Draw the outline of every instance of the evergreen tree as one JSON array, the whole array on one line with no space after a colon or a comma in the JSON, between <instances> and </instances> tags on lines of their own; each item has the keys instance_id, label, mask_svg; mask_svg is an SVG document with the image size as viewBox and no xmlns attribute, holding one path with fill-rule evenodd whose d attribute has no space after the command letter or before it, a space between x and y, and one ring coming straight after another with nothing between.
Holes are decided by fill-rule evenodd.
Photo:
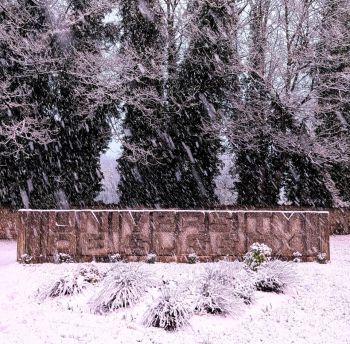
<instances>
[{"instance_id":1,"label":"evergreen tree","mask_svg":"<svg viewBox=\"0 0 350 344\"><path fill-rule=\"evenodd\" d=\"M52 13L49 14L44 2L28 0L21 0L19 4L28 16L25 26L16 33L22 36L31 35L40 38L45 37L42 49L39 53L47 55L49 62L45 71L29 73L22 70L18 72L23 76L19 81L27 85L30 91L26 100L36 110L31 114L46 121L49 129L53 134L54 141L43 146L33 142L8 165L11 169L6 172L9 177L16 175L16 187L12 188L12 203L17 206L28 206L36 208L91 204L101 188L101 175L99 163L100 154L106 148L109 137L109 128L105 109L101 109L98 113L82 113L82 105L85 100L76 91L80 81L74 72L77 59L82 58L80 53L89 52L99 54L98 42L102 39L104 14L90 11L89 5L90 1L72 1L69 10L74 19L70 34L64 37L52 30ZM23 109L18 108L15 110L17 118L23 116ZM7 188L12 183L8 178L6 182ZM35 61L34 56L29 56ZM78 19L83 15L83 19Z\"/></svg>"},{"instance_id":2,"label":"evergreen tree","mask_svg":"<svg viewBox=\"0 0 350 344\"><path fill-rule=\"evenodd\" d=\"M120 195L120 204L124 206L167 207L172 205L171 186L174 182L169 172L172 168L172 153L169 147L169 139L167 133L168 118L164 104L164 75L162 71L164 64L164 48L165 44L163 19L160 14L159 2L154 0L146 1L133 0L131 1L121 1L122 30L121 43L121 52L127 60L133 60L135 65L136 77L126 84L127 94L135 94L137 98L144 97L141 105L139 101L127 100L123 107L123 112L125 116L123 123L124 134L122 155L118 162L118 168L120 175L120 181L118 187ZM158 73L153 70L158 69Z\"/></svg>"},{"instance_id":3,"label":"evergreen tree","mask_svg":"<svg viewBox=\"0 0 350 344\"><path fill-rule=\"evenodd\" d=\"M6 139L3 133L0 136L1 147L0 147L2 154L0 154L0 204L3 206L12 206L20 201L14 198L13 196L18 194L16 184L16 177L14 173L10 174L10 165L14 163L14 159L9 156L3 143ZM10 47L8 42L4 39L0 39L0 81L5 84L8 73L14 75L17 68L13 63L9 63L14 54ZM10 123L13 116L13 112L7 103L12 99L4 94L1 95L0 112L0 126L2 127ZM0 23L1 27L8 26L9 18L5 10L6 8L8 11L13 10L6 2L6 7L0 10ZM5 87L14 92L15 85L9 85L7 83ZM1 91L4 92L3 88Z\"/></svg>"},{"instance_id":4,"label":"evergreen tree","mask_svg":"<svg viewBox=\"0 0 350 344\"><path fill-rule=\"evenodd\" d=\"M250 17L250 39L249 62L249 71L245 77L243 85L243 96L244 110L237 116L242 116L247 119L247 124L255 134L251 140L255 141L251 144L244 138L242 142L232 143L236 150L235 171L238 175L238 177L235 187L238 196L237 203L244 206L269 206L277 204L280 187L280 181L282 176L279 165L281 161L281 157L273 142L272 129L279 125L279 121L283 120L280 109L271 97L265 83L266 63L267 29L267 18L270 12L270 1L262 1L251 2Z\"/></svg>"},{"instance_id":5,"label":"evergreen tree","mask_svg":"<svg viewBox=\"0 0 350 344\"><path fill-rule=\"evenodd\" d=\"M22 0L15 2L7 2L1 17L3 22L8 29L8 38L2 42L2 65L1 72L3 77L11 75L9 88L13 95L13 99L8 99L7 108L2 108L1 117L2 125L31 119L35 120L43 117L46 109L45 105L50 89L47 70L53 67L52 62L46 53L50 43L48 33L49 29L48 14L45 7L39 2L28 0ZM19 138L23 146L21 150L11 153L1 155L1 204L15 206L29 206L29 200L28 193L33 190L32 178L38 166L35 160L37 157L34 144L30 142L25 142L24 138ZM25 52L16 46L27 43L28 47ZM41 65L37 66L32 61L40 61ZM51 190L47 189L43 192L49 195ZM31 44L38 41L40 45Z\"/></svg>"},{"instance_id":6,"label":"evergreen tree","mask_svg":"<svg viewBox=\"0 0 350 344\"><path fill-rule=\"evenodd\" d=\"M347 0L327 0L323 9L323 21L321 31L321 37L315 62L316 84L316 88L318 95L319 110L317 116L319 123L317 130L317 135L322 139L330 139L340 144L345 141L349 146L350 105L350 83L348 78L350 65L350 6ZM350 164L345 158L343 162L339 162L331 164L323 170L327 182L328 190L332 197L331 202L333 206L341 206L347 204L343 202L350 202Z\"/></svg>"},{"instance_id":7,"label":"evergreen tree","mask_svg":"<svg viewBox=\"0 0 350 344\"><path fill-rule=\"evenodd\" d=\"M291 81L291 65L297 70L298 62L297 57L305 55L309 45L308 35L301 29L294 34L299 36L293 48L287 47L287 71L285 77L283 90L279 92L269 85L269 79L267 74L266 57L268 43L267 36L267 25L270 14L270 2L265 0L258 0L251 3L250 16L250 36L249 69L244 79L243 94L244 109L240 115L250 131L242 141L235 145L236 159L235 173L239 175L235 186L238 196L237 201L238 205L271 207L283 203L296 206L315 206L320 207L329 205L330 196L325 187L322 172L303 149L286 145L290 137L305 139L311 142L309 130L303 121L297 119L301 115L289 103L289 99L295 90L295 85ZM308 32L307 21L300 23L306 27L304 31ZM298 80L299 75L297 73L294 81ZM305 60L300 65L305 66ZM294 143L294 139L289 142Z\"/></svg>"},{"instance_id":8,"label":"evergreen tree","mask_svg":"<svg viewBox=\"0 0 350 344\"><path fill-rule=\"evenodd\" d=\"M54 78L59 93L54 106L59 110L55 117L58 133L59 141L52 147L55 152L55 164L57 169L54 176L56 188L59 192L58 196L63 195L71 205L82 206L93 203L101 188L102 173L100 167L100 155L107 147L110 136L110 129L108 121L109 113L113 111L112 107L101 106L90 110L85 109L88 105L83 95L79 94L80 78L75 75L76 65L85 53L100 55L103 44L107 39L108 29L104 23L106 11L97 10L92 7L94 3L92 0L72 0L70 4L71 15L74 20L70 32L70 41L67 47L61 44L62 37L56 37L56 53L58 57L63 57L62 71ZM96 87L91 84L90 89Z\"/></svg>"},{"instance_id":9,"label":"evergreen tree","mask_svg":"<svg viewBox=\"0 0 350 344\"><path fill-rule=\"evenodd\" d=\"M175 172L178 181L174 193L175 205L185 208L202 208L215 206L218 202L215 192L215 178L218 174L220 167L219 154L222 148L218 132L212 130L224 116L228 106L228 100L235 83L234 66L236 54L234 49L235 17L234 1L190 1L189 11L192 17L188 47L181 65L174 92L175 103L180 105L173 113L170 137L175 144L176 167Z\"/></svg>"},{"instance_id":10,"label":"evergreen tree","mask_svg":"<svg viewBox=\"0 0 350 344\"><path fill-rule=\"evenodd\" d=\"M325 184L321 168L317 166L308 158L299 154L291 154L285 167L285 171L282 186L285 193L287 204L304 207L315 207L319 208L330 207L332 203L331 196L325 185Z\"/></svg>"}]
</instances>

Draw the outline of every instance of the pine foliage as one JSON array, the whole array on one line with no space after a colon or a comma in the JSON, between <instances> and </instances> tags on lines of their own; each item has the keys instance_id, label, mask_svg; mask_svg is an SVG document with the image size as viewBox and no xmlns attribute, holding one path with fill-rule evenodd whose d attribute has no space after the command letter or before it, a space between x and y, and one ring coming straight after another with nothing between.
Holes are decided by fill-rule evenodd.
<instances>
[{"instance_id":1,"label":"pine foliage","mask_svg":"<svg viewBox=\"0 0 350 344\"><path fill-rule=\"evenodd\" d=\"M218 203L215 193L215 178L218 174L220 167L220 162L218 156L222 148L218 132L213 129L225 112L225 105L231 92L235 85L235 75L234 71L236 66L232 65L235 53L232 42L235 32L235 10L231 2L225 1L219 4L209 1L190 1L188 7L191 20L189 24L191 28L188 46L183 60L180 66L173 92L176 104L180 104L181 109L174 108L170 136L175 147L174 152L176 159L175 171L178 181L178 187L175 192L176 202L175 206L180 206L184 208L201 208L210 207Z\"/></svg>"}]
</instances>

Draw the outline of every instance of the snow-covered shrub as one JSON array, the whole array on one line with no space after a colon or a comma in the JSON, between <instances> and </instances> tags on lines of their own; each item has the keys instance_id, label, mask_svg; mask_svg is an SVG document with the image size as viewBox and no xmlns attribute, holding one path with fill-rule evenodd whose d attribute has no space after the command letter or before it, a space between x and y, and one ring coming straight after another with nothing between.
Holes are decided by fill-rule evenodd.
<instances>
[{"instance_id":1,"label":"snow-covered shrub","mask_svg":"<svg viewBox=\"0 0 350 344\"><path fill-rule=\"evenodd\" d=\"M196 304L195 311L198 312L203 312L211 314L229 315L237 312L241 306L241 303L235 294L231 286L224 286L220 284L209 283L207 284L203 284L199 294L200 295Z\"/></svg>"},{"instance_id":2,"label":"snow-covered shrub","mask_svg":"<svg viewBox=\"0 0 350 344\"><path fill-rule=\"evenodd\" d=\"M270 260L272 252L272 249L268 246L262 243L253 243L250 247L249 251L245 254L244 258L244 262L253 270L256 271L257 267L266 262Z\"/></svg>"},{"instance_id":3,"label":"snow-covered shrub","mask_svg":"<svg viewBox=\"0 0 350 344\"><path fill-rule=\"evenodd\" d=\"M152 253L149 253L146 257L146 262L149 264L154 264L156 261L156 256L157 258L156 254Z\"/></svg>"},{"instance_id":4,"label":"snow-covered shrub","mask_svg":"<svg viewBox=\"0 0 350 344\"><path fill-rule=\"evenodd\" d=\"M101 314L132 306L139 302L146 290L150 285L152 281L150 277L142 268L127 264L122 266L117 266L110 271L105 279L100 291L96 298L91 301L91 310L92 312Z\"/></svg>"},{"instance_id":5,"label":"snow-covered shrub","mask_svg":"<svg viewBox=\"0 0 350 344\"><path fill-rule=\"evenodd\" d=\"M22 264L30 264L33 258L28 254L24 254L20 256L19 262Z\"/></svg>"},{"instance_id":6,"label":"snow-covered shrub","mask_svg":"<svg viewBox=\"0 0 350 344\"><path fill-rule=\"evenodd\" d=\"M213 264L211 268L207 269L204 280L209 279L214 281L223 285L227 285L233 288L234 292L234 295L238 297L244 301L244 303L248 304L252 303L254 298L255 286L255 273L250 269L246 269L244 265L236 261L234 262L227 262L224 261L214 264Z\"/></svg>"},{"instance_id":7,"label":"snow-covered shrub","mask_svg":"<svg viewBox=\"0 0 350 344\"><path fill-rule=\"evenodd\" d=\"M73 272L73 271L55 281L50 284L43 290L38 293L41 299L51 298L68 295L74 295L80 293L91 284L96 284L102 280L103 274L93 265L88 264L84 266Z\"/></svg>"},{"instance_id":8,"label":"snow-covered shrub","mask_svg":"<svg viewBox=\"0 0 350 344\"><path fill-rule=\"evenodd\" d=\"M121 255L118 253L113 254L109 255L109 262L114 263L120 262L122 259Z\"/></svg>"},{"instance_id":9,"label":"snow-covered shrub","mask_svg":"<svg viewBox=\"0 0 350 344\"><path fill-rule=\"evenodd\" d=\"M302 262L301 261L302 254L299 252L297 251L293 253L293 258L294 256L293 262L298 263Z\"/></svg>"},{"instance_id":10,"label":"snow-covered shrub","mask_svg":"<svg viewBox=\"0 0 350 344\"><path fill-rule=\"evenodd\" d=\"M97 267L92 264L87 264L81 268L80 269L78 272L78 274L82 276L86 282L92 284L96 284L100 282L105 276L105 274L100 271Z\"/></svg>"},{"instance_id":11,"label":"snow-covered shrub","mask_svg":"<svg viewBox=\"0 0 350 344\"><path fill-rule=\"evenodd\" d=\"M321 264L327 264L328 260L327 262L327 257L326 253L319 253L317 256L317 262Z\"/></svg>"},{"instance_id":12,"label":"snow-covered shrub","mask_svg":"<svg viewBox=\"0 0 350 344\"><path fill-rule=\"evenodd\" d=\"M255 286L255 274L252 270L243 268L240 263L236 262L230 264L227 268L231 271L230 277L231 275L230 282L233 287L235 295L241 299L246 304L251 304L254 300L254 293L256 289Z\"/></svg>"},{"instance_id":13,"label":"snow-covered shrub","mask_svg":"<svg viewBox=\"0 0 350 344\"><path fill-rule=\"evenodd\" d=\"M258 267L256 277L255 285L257 290L262 291L268 292L283 293L287 287L292 286L296 281L296 273L293 264L277 260L273 260L263 264Z\"/></svg>"},{"instance_id":14,"label":"snow-covered shrub","mask_svg":"<svg viewBox=\"0 0 350 344\"><path fill-rule=\"evenodd\" d=\"M241 307L242 303L236 290L234 274L227 268L229 264L216 264L206 268L199 280L197 294L198 295L195 307L196 312L204 312L212 314L218 314L227 315L236 313Z\"/></svg>"},{"instance_id":15,"label":"snow-covered shrub","mask_svg":"<svg viewBox=\"0 0 350 344\"><path fill-rule=\"evenodd\" d=\"M188 325L188 321L193 313L189 302L179 290L175 288L169 288L168 286L164 286L161 290L161 294L150 307L146 312L144 316L143 324L148 327L155 327L162 328L168 331L173 331L184 326Z\"/></svg>"},{"instance_id":16,"label":"snow-covered shrub","mask_svg":"<svg viewBox=\"0 0 350 344\"><path fill-rule=\"evenodd\" d=\"M72 272L54 282L42 291L38 292L41 299L60 297L58 296L72 295L79 294L87 287L88 283L83 276L73 272Z\"/></svg>"},{"instance_id":17,"label":"snow-covered shrub","mask_svg":"<svg viewBox=\"0 0 350 344\"><path fill-rule=\"evenodd\" d=\"M194 253L192 253L188 255L187 258L187 262L190 264L194 264L198 262L199 261L198 256Z\"/></svg>"},{"instance_id":18,"label":"snow-covered shrub","mask_svg":"<svg viewBox=\"0 0 350 344\"><path fill-rule=\"evenodd\" d=\"M63 263L73 263L74 261L74 260L69 254L63 253L57 253L57 255L55 257L55 262L60 264Z\"/></svg>"}]
</instances>

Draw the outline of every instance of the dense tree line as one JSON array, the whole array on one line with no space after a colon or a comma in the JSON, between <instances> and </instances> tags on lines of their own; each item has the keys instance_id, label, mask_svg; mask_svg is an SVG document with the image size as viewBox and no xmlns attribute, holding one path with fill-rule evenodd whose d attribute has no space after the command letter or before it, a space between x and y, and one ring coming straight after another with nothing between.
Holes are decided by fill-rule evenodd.
<instances>
[{"instance_id":1,"label":"dense tree line","mask_svg":"<svg viewBox=\"0 0 350 344\"><path fill-rule=\"evenodd\" d=\"M102 174L99 159L111 139L121 142L122 152L117 162L120 179L118 186L120 205L124 207L160 207L201 208L217 206L219 202L216 187L216 181L223 166L220 156L230 157L232 191L239 206L274 206L278 204L319 207L344 206L350 202L349 112L350 108L350 6L347 0L72 0L59 2L47 0L4 0L0 7L0 204L31 207L62 207L92 205L101 188Z\"/></svg>"},{"instance_id":2,"label":"dense tree line","mask_svg":"<svg viewBox=\"0 0 350 344\"><path fill-rule=\"evenodd\" d=\"M94 9L94 16L88 14L92 1L71 0L69 6L70 23L60 23L60 13L54 13L48 2L32 0L22 0L17 2L7 1L1 4L2 59L1 74L4 88L1 110L1 126L27 126L29 137L15 131L18 136L10 136L8 140L4 139L3 150L0 156L1 174L0 202L5 205L33 207L66 207L70 204L79 205L93 203L99 191L102 177L99 166L99 154L107 147L110 130L107 119L107 110L102 108L85 114L79 109L86 106L84 96L76 91L80 81L75 72L75 62L86 52L100 55L100 46L104 37L103 10ZM30 125L33 121L35 128Z\"/></svg>"}]
</instances>

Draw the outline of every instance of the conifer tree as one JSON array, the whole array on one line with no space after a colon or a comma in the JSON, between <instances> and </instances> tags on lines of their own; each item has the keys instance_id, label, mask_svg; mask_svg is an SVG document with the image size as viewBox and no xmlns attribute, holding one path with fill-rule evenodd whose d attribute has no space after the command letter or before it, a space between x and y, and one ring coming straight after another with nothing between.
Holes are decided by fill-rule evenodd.
<instances>
[{"instance_id":1,"label":"conifer tree","mask_svg":"<svg viewBox=\"0 0 350 344\"><path fill-rule=\"evenodd\" d=\"M329 204L329 194L326 189L320 165L316 164L312 159L310 149L313 144L310 129L298 111L302 110L304 102L309 102L308 92L304 91L306 97L302 100L298 93L298 86L303 77L312 78L310 71L310 61L304 58L310 54L309 3L303 3L302 10L294 8L292 4L286 2L284 10L285 20L285 37L282 41L286 46L284 72L277 81L271 81L269 68L268 55L271 60L271 52L268 45L276 38L269 36L268 22L273 19L274 8L269 0L257 0L250 3L250 39L248 67L244 77L243 90L243 105L239 120L249 129L244 132L245 137L235 145L236 155L236 161L235 172L238 176L235 186L238 196L237 201L239 205L250 206L262 206L266 207L275 206L281 203L298 206L314 206L321 207ZM291 24L293 17L288 10L299 11L304 14L300 17L298 25ZM293 16L301 14L294 11ZM290 99L295 99L294 105ZM291 142L290 147L286 142Z\"/></svg>"},{"instance_id":2,"label":"conifer tree","mask_svg":"<svg viewBox=\"0 0 350 344\"><path fill-rule=\"evenodd\" d=\"M56 82L59 94L56 100L56 106L59 112L56 117L56 122L59 140L53 149L57 152L56 157L56 167L55 178L56 188L62 191L68 202L73 205L82 206L93 203L101 188L102 173L100 167L100 155L107 147L110 136L110 130L108 119L111 109L105 106L94 108L90 111L86 109L87 105L83 95L79 94L80 79L75 74L75 69L79 59L83 58L86 52L98 56L102 53L102 47L107 38L107 29L103 21L107 11L94 8L94 0L71 0L70 10L73 20L73 24L70 29L70 41L67 48L59 42L61 37L56 37L56 54L63 57L62 72L57 75ZM95 87L91 84L90 88Z\"/></svg>"},{"instance_id":3,"label":"conifer tree","mask_svg":"<svg viewBox=\"0 0 350 344\"><path fill-rule=\"evenodd\" d=\"M123 123L124 136L123 141L123 152L121 157L118 161L118 168L120 175L120 181L118 187L120 194L120 204L124 206L167 207L172 205L172 196L170 188L174 181L171 176L172 164L172 159L167 132L168 121L164 101L164 68L165 50L164 25L158 1L154 0L145 1L134 0L130 1L121 1L122 30L121 43L121 53L124 54L126 60L133 60L135 65L136 77L126 84L127 93L135 93L138 99L147 93L142 103L131 99L124 104L123 109L125 116Z\"/></svg>"},{"instance_id":4,"label":"conifer tree","mask_svg":"<svg viewBox=\"0 0 350 344\"><path fill-rule=\"evenodd\" d=\"M13 96L6 100L7 106L1 109L1 124L4 125L15 122L35 120L39 120L45 117L50 90L48 70L54 68L54 64L47 53L50 43L48 13L43 3L30 0L22 0L15 2L6 2L3 7L2 18L3 23L8 29L7 34L2 43L2 64L1 73L4 78L11 76L8 89ZM1 154L1 203L13 206L29 206L29 193L34 190L32 177L38 170L37 158L39 159L34 143L26 141L21 136L19 139L22 150ZM46 197L50 197L52 189L46 188L42 192ZM22 44L27 44L27 48L21 49ZM39 65L35 65L35 61L40 61Z\"/></svg>"},{"instance_id":5,"label":"conifer tree","mask_svg":"<svg viewBox=\"0 0 350 344\"><path fill-rule=\"evenodd\" d=\"M26 102L31 108L30 115L45 121L54 138L52 142L42 145L32 141L9 165L10 169L5 172L9 177L6 182L6 188L11 188L11 203L16 206L39 208L89 204L93 202L101 187L101 175L99 163L100 153L107 147L109 128L107 121L106 111L102 110L98 113L82 113L83 97L76 92L80 82L75 73L75 64L85 51L99 53L98 42L102 40L104 14L91 10L89 1L72 1L69 8L72 20L69 33L52 30L54 23L54 13L49 13L44 1L20 0L17 5L26 13L26 18L15 34L19 37L41 39L37 59L29 49L27 59L39 62L30 71L23 69L19 71L19 82L26 85L28 89ZM17 107L14 111L17 118L24 117L24 108ZM46 68L42 71L43 53L46 57ZM13 188L11 181L13 174L16 180Z\"/></svg>"},{"instance_id":6,"label":"conifer tree","mask_svg":"<svg viewBox=\"0 0 350 344\"><path fill-rule=\"evenodd\" d=\"M316 86L319 108L317 115L319 123L317 130L317 135L321 138L330 138L335 142L346 142L349 146L350 104L350 83L349 78L350 58L350 6L348 1L342 0L326 0L323 10L323 20L321 30L321 36L315 63L316 71ZM336 206L343 206L349 204L350 200L350 164L345 158L344 161L328 164L322 172L327 186L327 190L331 196L331 205Z\"/></svg>"},{"instance_id":7,"label":"conifer tree","mask_svg":"<svg viewBox=\"0 0 350 344\"><path fill-rule=\"evenodd\" d=\"M175 145L176 167L175 171L178 181L174 193L176 200L176 205L187 208L202 208L215 206L218 202L215 192L215 178L218 174L220 167L219 154L222 148L218 132L212 129L224 115L227 109L228 100L235 84L235 53L234 48L235 16L234 1L204 1L191 1L189 5L189 11L191 15L189 43L180 67L174 94L176 99L175 103L180 105L173 113L171 129L171 137Z\"/></svg>"},{"instance_id":8,"label":"conifer tree","mask_svg":"<svg viewBox=\"0 0 350 344\"><path fill-rule=\"evenodd\" d=\"M232 143L236 150L235 171L238 175L238 177L235 187L238 196L237 203L244 206L265 206L277 204L280 186L278 181L281 177L278 164L280 159L279 154L273 144L273 139L270 128L278 124L277 120L280 110L275 111L265 83L265 70L267 41L267 21L270 11L270 1L259 0L251 3L250 14L250 35L249 58L249 70L244 79L243 87L244 91L244 110L237 116L242 116L249 119L246 123L252 128L252 132L257 131L254 137L254 141L251 148L248 142L244 142Z\"/></svg>"}]
</instances>

